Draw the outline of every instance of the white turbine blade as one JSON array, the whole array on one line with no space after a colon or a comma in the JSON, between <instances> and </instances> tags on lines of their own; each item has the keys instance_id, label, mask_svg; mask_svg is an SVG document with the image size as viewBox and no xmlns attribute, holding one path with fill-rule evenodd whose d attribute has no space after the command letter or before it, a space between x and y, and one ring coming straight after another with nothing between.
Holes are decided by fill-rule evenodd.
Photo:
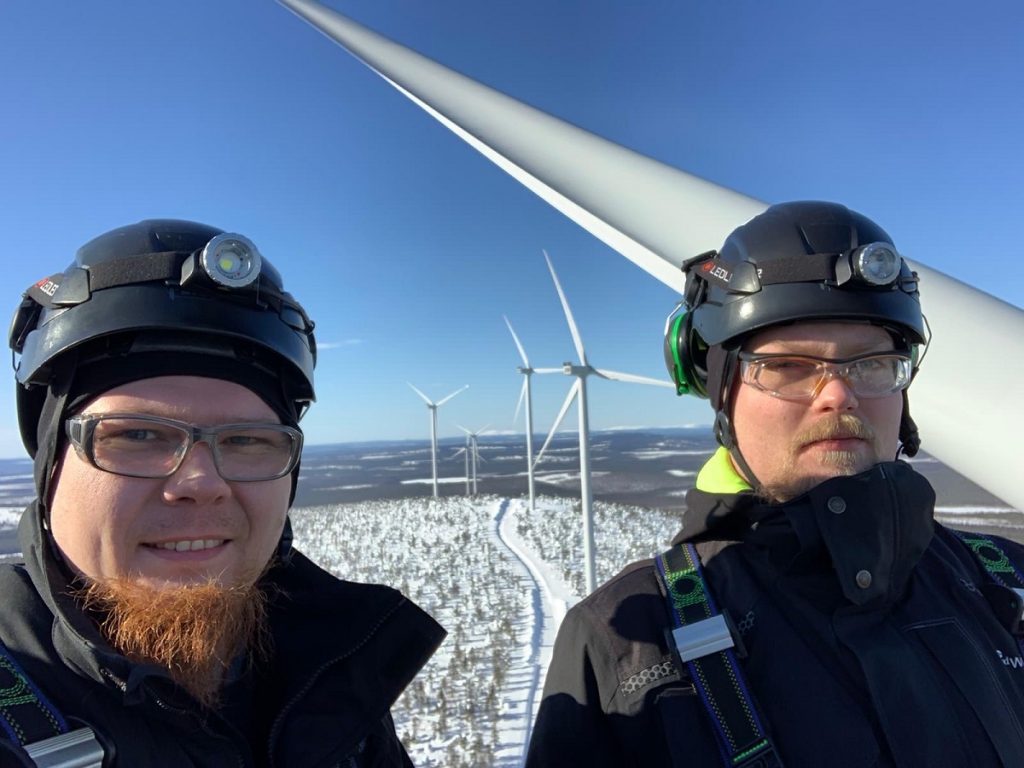
<instances>
[{"instance_id":1,"label":"white turbine blade","mask_svg":"<svg viewBox=\"0 0 1024 768\"><path fill-rule=\"evenodd\" d=\"M766 208L762 202L641 155L502 94L383 37L312 0L279 0L282 4L325 33L476 150L565 215L662 282L684 293L684 278L678 267L686 258L719 246L732 229ZM925 450L1020 510L1024 508L1024 485L1019 484L1019 451L992 449L992 435L1024 435L1024 409L1006 407L1006 397L1024 377L1020 355L1010 355L1009 365L995 367L972 383L972 396L966 398L956 384L963 381L963 349L970 349L982 359L1005 360L1023 337L1024 311L917 263L912 265L920 275L924 306L936 335L922 373L910 394ZM978 382L984 383L984 393L973 391ZM972 310L968 312L962 299L966 295Z\"/></svg>"},{"instance_id":2,"label":"white turbine blade","mask_svg":"<svg viewBox=\"0 0 1024 768\"><path fill-rule=\"evenodd\" d=\"M434 403L421 391L413 385L408 382L407 383L424 401L428 406L434 406Z\"/></svg>"},{"instance_id":3,"label":"white turbine blade","mask_svg":"<svg viewBox=\"0 0 1024 768\"><path fill-rule=\"evenodd\" d=\"M450 394L444 398L437 402L437 407L442 405L449 400L469 387L468 384L455 391Z\"/></svg>"},{"instance_id":4,"label":"white turbine blade","mask_svg":"<svg viewBox=\"0 0 1024 768\"><path fill-rule=\"evenodd\" d=\"M563 368L537 368L533 369L533 372L539 374L545 374L564 373Z\"/></svg>"},{"instance_id":5,"label":"white turbine blade","mask_svg":"<svg viewBox=\"0 0 1024 768\"><path fill-rule=\"evenodd\" d=\"M278 0L335 41L467 143L565 215L666 284L683 292L683 276L678 268L684 259L719 246L731 230L767 207L759 201L641 155L501 93L390 40L311 0Z\"/></svg>"},{"instance_id":6,"label":"white turbine blade","mask_svg":"<svg viewBox=\"0 0 1024 768\"><path fill-rule=\"evenodd\" d=\"M568 302L548 254L545 250L541 250L543 254L552 277L564 311L578 356L579 361L583 366L587 365L586 356L581 337L573 316Z\"/></svg>"},{"instance_id":7,"label":"white turbine blade","mask_svg":"<svg viewBox=\"0 0 1024 768\"><path fill-rule=\"evenodd\" d=\"M524 376L523 385L520 391L520 395L518 399L513 419L513 424L518 420L518 415L525 400L527 389L529 385L529 380L527 376Z\"/></svg>"},{"instance_id":8,"label":"white turbine blade","mask_svg":"<svg viewBox=\"0 0 1024 768\"><path fill-rule=\"evenodd\" d=\"M531 368L524 348L509 321L506 315L503 318L518 350L522 360L524 368Z\"/></svg>"},{"instance_id":9,"label":"white turbine blade","mask_svg":"<svg viewBox=\"0 0 1024 768\"><path fill-rule=\"evenodd\" d=\"M542 458L545 451L556 433L578 392L581 385L581 379L577 379L569 390L566 398L546 439L534 462L534 467L538 466Z\"/></svg>"},{"instance_id":10,"label":"white turbine blade","mask_svg":"<svg viewBox=\"0 0 1024 768\"><path fill-rule=\"evenodd\" d=\"M472 432L466 428L460 425L456 424L456 426L468 436L472 436Z\"/></svg>"},{"instance_id":11,"label":"white turbine blade","mask_svg":"<svg viewBox=\"0 0 1024 768\"><path fill-rule=\"evenodd\" d=\"M638 375L614 371L606 369L596 369L592 369L596 375L606 379L627 382L644 384L675 389L675 385L669 381Z\"/></svg>"},{"instance_id":12,"label":"white turbine blade","mask_svg":"<svg viewBox=\"0 0 1024 768\"><path fill-rule=\"evenodd\" d=\"M465 447L457 449L453 454L449 457L453 459L466 452L466 448Z\"/></svg>"}]
</instances>

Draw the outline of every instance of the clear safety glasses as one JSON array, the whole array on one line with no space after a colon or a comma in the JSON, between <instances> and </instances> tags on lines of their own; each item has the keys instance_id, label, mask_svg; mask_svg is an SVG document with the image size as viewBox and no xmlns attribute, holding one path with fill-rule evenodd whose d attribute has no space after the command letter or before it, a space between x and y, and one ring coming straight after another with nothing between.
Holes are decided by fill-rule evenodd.
<instances>
[{"instance_id":1,"label":"clear safety glasses","mask_svg":"<svg viewBox=\"0 0 1024 768\"><path fill-rule=\"evenodd\" d=\"M206 427L154 416L126 414L83 414L69 419L66 424L67 435L79 455L98 469L124 476L147 478L167 478L178 469L194 444L202 441L209 444L217 471L224 480L244 482L266 481L283 477L293 470L301 454L302 434L297 428L279 424L229 424Z\"/></svg>"},{"instance_id":2,"label":"clear safety glasses","mask_svg":"<svg viewBox=\"0 0 1024 768\"><path fill-rule=\"evenodd\" d=\"M775 397L788 400L813 400L830 380L836 377L843 379L859 398L878 398L903 390L910 384L912 364L909 354L891 353L875 353L839 360L784 354L762 354L739 352L741 380Z\"/></svg>"}]
</instances>

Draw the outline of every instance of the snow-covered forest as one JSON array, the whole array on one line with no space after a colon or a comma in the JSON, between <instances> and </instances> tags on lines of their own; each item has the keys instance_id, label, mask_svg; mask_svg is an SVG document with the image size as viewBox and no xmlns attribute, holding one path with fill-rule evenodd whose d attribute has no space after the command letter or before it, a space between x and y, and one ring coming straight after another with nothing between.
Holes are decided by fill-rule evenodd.
<instances>
[{"instance_id":1,"label":"snow-covered forest","mask_svg":"<svg viewBox=\"0 0 1024 768\"><path fill-rule=\"evenodd\" d=\"M388 584L397 588L438 619L450 633L446 641L393 709L396 725L416 765L448 768L522 765L524 747L540 696L557 622L583 589L580 503L566 499L540 498L532 515L526 501L479 497L377 501L292 510L296 544L319 564L343 578ZM679 525L678 518L663 512L600 502L595 504L595 534L598 545L598 582L608 579L629 562L663 550Z\"/></svg>"}]
</instances>

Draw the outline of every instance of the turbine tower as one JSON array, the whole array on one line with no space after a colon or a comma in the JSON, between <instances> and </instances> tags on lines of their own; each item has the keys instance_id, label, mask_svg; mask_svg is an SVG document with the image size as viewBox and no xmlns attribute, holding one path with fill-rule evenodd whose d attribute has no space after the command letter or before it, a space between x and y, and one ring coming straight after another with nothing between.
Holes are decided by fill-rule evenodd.
<instances>
[{"instance_id":1,"label":"turbine tower","mask_svg":"<svg viewBox=\"0 0 1024 768\"><path fill-rule=\"evenodd\" d=\"M533 434L533 422L531 376L535 373L547 374L561 372L562 368L545 368L535 369L531 367L524 348L507 317L503 316L506 324L520 355L523 365L517 368L524 377L523 383L513 419L516 422L520 410L525 402L526 436L529 506L531 512L535 512L535 492L534 469L532 438Z\"/></svg>"},{"instance_id":2,"label":"turbine tower","mask_svg":"<svg viewBox=\"0 0 1024 768\"><path fill-rule=\"evenodd\" d=\"M587 399L587 378L592 375L611 380L645 384L675 389L674 385L667 381L594 367L588 363L581 337L565 295L548 254L544 251L544 256L562 305L579 360L578 364L567 362L563 364L562 373L576 378L537 457L536 464L540 463L544 453L575 398L578 405L581 502L582 509L586 592L590 594L596 588L595 548L594 540L592 498L590 483L589 423Z\"/></svg>"},{"instance_id":3,"label":"turbine tower","mask_svg":"<svg viewBox=\"0 0 1024 768\"><path fill-rule=\"evenodd\" d=\"M472 495L477 496L478 462L482 462L483 460L479 453L478 442L478 436L483 433L488 429L489 425L475 431L471 431L460 425L456 425L466 434L467 444L465 449L461 449L455 453L457 455L464 450L468 469L468 461L472 462L471 468L472 474ZM467 495L469 491L469 475L467 470Z\"/></svg>"},{"instance_id":4,"label":"turbine tower","mask_svg":"<svg viewBox=\"0 0 1024 768\"><path fill-rule=\"evenodd\" d=\"M464 386L435 403L430 400L425 394L409 382L406 383L423 399L430 411L431 417L431 445L433 498L438 498L439 494L438 489L437 458L437 409L446 402L461 392L468 388L469 384Z\"/></svg>"}]
</instances>

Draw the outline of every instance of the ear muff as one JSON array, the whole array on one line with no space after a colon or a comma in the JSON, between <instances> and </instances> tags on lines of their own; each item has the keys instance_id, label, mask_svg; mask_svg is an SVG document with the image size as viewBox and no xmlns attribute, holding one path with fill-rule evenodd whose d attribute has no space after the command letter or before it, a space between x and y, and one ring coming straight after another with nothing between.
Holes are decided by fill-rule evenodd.
<instances>
[{"instance_id":1,"label":"ear muff","mask_svg":"<svg viewBox=\"0 0 1024 768\"><path fill-rule=\"evenodd\" d=\"M691 394L703 398L707 397L706 355L708 347L692 327L691 313L685 311L670 318L667 326L664 343L664 353L666 365L679 395Z\"/></svg>"}]
</instances>

